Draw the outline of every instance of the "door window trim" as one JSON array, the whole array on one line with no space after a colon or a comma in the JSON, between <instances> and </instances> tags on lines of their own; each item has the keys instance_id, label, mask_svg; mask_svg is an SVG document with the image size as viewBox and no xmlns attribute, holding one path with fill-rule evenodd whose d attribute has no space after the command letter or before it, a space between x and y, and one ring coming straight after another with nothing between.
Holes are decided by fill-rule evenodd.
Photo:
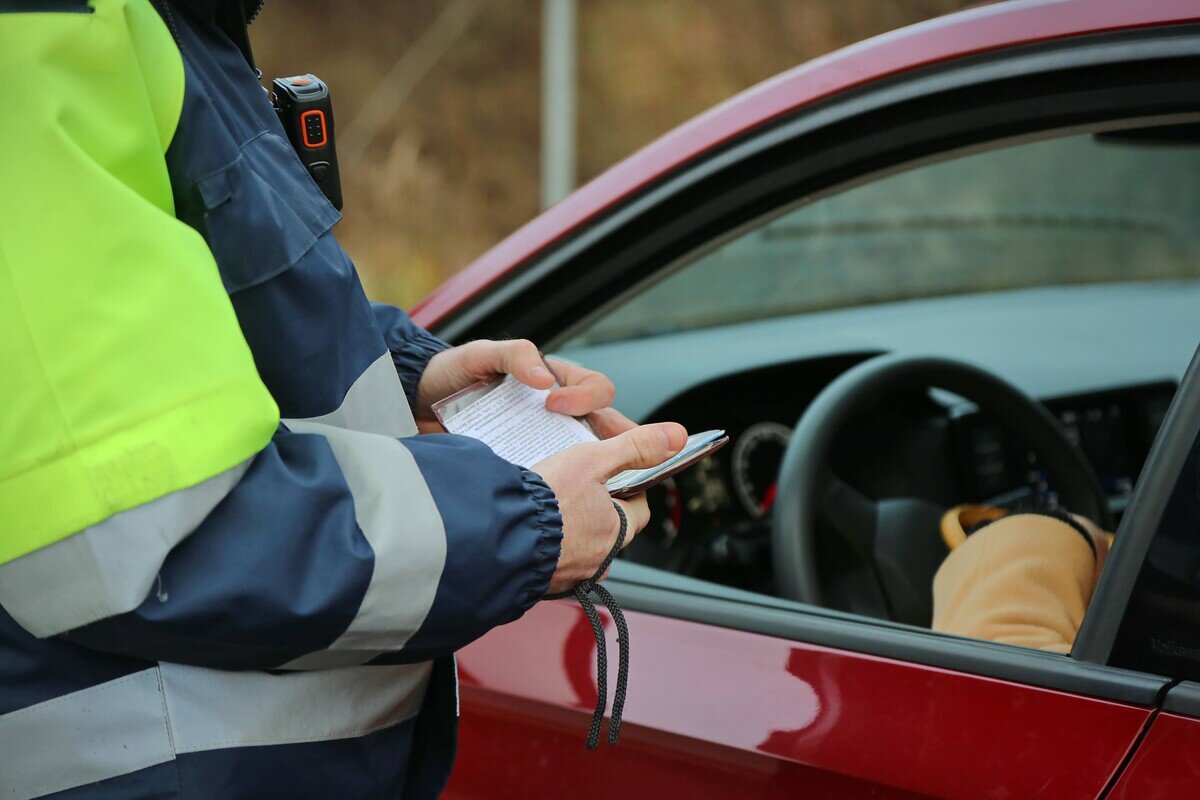
<instances>
[{"instance_id":1,"label":"door window trim","mask_svg":"<svg viewBox=\"0 0 1200 800\"><path fill-rule=\"evenodd\" d=\"M1073 659L1102 665L1109 661L1125 611L1169 500L1200 431L1200 349L1198 349L1182 380L1152 447L1118 530L1109 558L1090 604L1072 652Z\"/></svg>"},{"instance_id":2,"label":"door window trim","mask_svg":"<svg viewBox=\"0 0 1200 800\"><path fill-rule=\"evenodd\" d=\"M1194 718L1200 718L1200 683L1189 681L1184 681L1170 687L1165 696L1162 705L1162 710L1166 712Z\"/></svg>"}]
</instances>

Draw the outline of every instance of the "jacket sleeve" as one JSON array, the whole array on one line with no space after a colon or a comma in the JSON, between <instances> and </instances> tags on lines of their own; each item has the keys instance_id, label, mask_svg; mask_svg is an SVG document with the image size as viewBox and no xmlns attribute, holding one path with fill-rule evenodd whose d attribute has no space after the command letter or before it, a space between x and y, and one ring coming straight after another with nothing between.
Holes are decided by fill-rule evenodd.
<instances>
[{"instance_id":1,"label":"jacket sleeve","mask_svg":"<svg viewBox=\"0 0 1200 800\"><path fill-rule=\"evenodd\" d=\"M1108 545L1107 538L1095 541L1095 554L1080 534L1065 523L1044 516L1020 514L1003 518L972 534L946 558L934 578L934 630L975 638L1062 653L1069 653L1098 579L1100 563Z\"/></svg>"},{"instance_id":2,"label":"jacket sleeve","mask_svg":"<svg viewBox=\"0 0 1200 800\"><path fill-rule=\"evenodd\" d=\"M553 495L538 476L501 460L475 440L449 435L392 438L343 430L291 432L282 427L270 445L253 460L238 483L200 524L165 558L147 597L134 609L69 632L69 639L92 647L144 658L230 669L255 668L317 669L356 665L382 657L390 661L421 661L453 652L497 625L514 620L545 594L559 554L561 521Z\"/></svg>"},{"instance_id":3,"label":"jacket sleeve","mask_svg":"<svg viewBox=\"0 0 1200 800\"><path fill-rule=\"evenodd\" d=\"M169 34L146 0L92 0L90 13L0 13L0 61L6 112L22 122L8 137L4 169L0 169L0 363L5 363L0 429L0 607L35 637L62 636L87 647L141 658L232 669L339 667L382 657L412 661L449 653L497 624L516 618L545 592L558 555L562 524L552 492L536 475L504 462L477 442L451 436L397 438L308 421L284 421L260 379L205 241L175 217L164 155L178 120L183 88L182 63Z\"/></svg>"},{"instance_id":4,"label":"jacket sleeve","mask_svg":"<svg viewBox=\"0 0 1200 800\"><path fill-rule=\"evenodd\" d=\"M418 326L402 309L384 303L371 303L377 325L383 335L404 388L410 407L415 407L417 386L428 362L434 355L452 346Z\"/></svg>"}]
</instances>

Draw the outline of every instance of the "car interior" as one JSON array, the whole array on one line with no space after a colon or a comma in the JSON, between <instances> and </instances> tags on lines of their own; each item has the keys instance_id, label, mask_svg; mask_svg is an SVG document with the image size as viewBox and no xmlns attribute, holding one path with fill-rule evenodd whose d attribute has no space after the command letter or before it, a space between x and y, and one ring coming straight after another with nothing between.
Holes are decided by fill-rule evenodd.
<instances>
[{"instance_id":1,"label":"car interior","mask_svg":"<svg viewBox=\"0 0 1200 800\"><path fill-rule=\"evenodd\" d=\"M677 420L693 431L724 428L732 445L651 492L651 526L624 552L626 561L739 590L922 627L931 625L933 576L948 551L937 530L944 510L963 502L1005 507L1032 499L1052 500L1112 531L1120 520L1200 333L1200 123L1190 120L1148 124L1143 120L1044 133L919 161L773 210L701 246L576 326L556 344L556 354L606 372L620 389L616 405L635 420Z\"/></svg>"}]
</instances>

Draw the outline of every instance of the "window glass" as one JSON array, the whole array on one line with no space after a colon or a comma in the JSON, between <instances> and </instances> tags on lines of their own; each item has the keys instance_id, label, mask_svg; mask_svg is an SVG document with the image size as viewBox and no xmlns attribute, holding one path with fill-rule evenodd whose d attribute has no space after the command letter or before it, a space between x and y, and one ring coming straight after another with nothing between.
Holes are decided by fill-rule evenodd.
<instances>
[{"instance_id":1,"label":"window glass","mask_svg":"<svg viewBox=\"0 0 1200 800\"><path fill-rule=\"evenodd\" d=\"M1075 135L977 153L891 175L798 208L709 252L604 316L571 343L576 346L786 315L928 297L1011 290L1039 286L1196 278L1200 273L1200 148L1194 127L1178 126L1179 136L1141 132Z\"/></svg>"}]
</instances>

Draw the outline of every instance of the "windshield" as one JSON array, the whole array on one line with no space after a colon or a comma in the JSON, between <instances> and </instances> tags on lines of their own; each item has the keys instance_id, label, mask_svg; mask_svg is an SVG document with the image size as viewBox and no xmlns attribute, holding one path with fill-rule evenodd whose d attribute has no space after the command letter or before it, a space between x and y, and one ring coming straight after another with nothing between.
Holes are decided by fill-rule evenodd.
<instances>
[{"instance_id":1,"label":"windshield","mask_svg":"<svg viewBox=\"0 0 1200 800\"><path fill-rule=\"evenodd\" d=\"M1120 134L1080 135L1016 145L913 168L802 206L716 247L608 312L570 343L576 345L627 339L738 322L930 297L1092 283L1186 279L1200 277L1200 149L1194 125Z\"/></svg>"}]
</instances>

